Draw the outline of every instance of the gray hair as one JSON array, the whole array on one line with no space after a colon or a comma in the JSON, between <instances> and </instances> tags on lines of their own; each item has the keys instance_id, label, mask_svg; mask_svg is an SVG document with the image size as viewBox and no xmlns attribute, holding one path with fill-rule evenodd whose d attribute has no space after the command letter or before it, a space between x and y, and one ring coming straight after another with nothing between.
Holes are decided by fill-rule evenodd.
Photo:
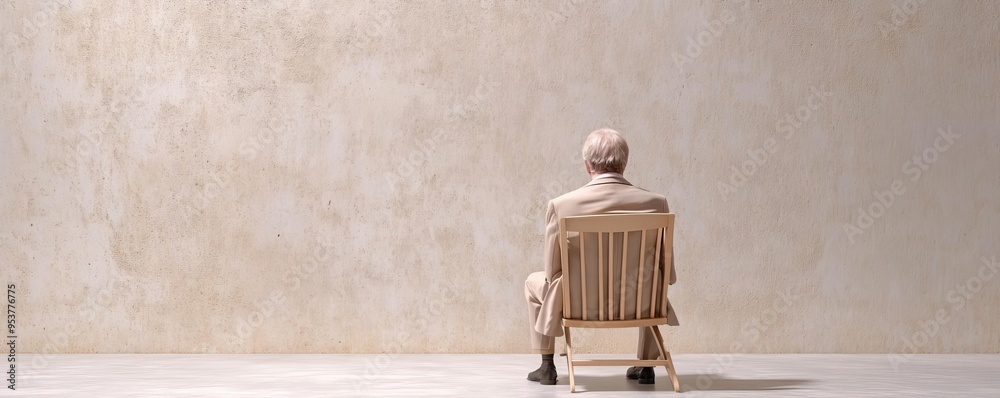
<instances>
[{"instance_id":1,"label":"gray hair","mask_svg":"<svg viewBox=\"0 0 1000 398\"><path fill-rule=\"evenodd\" d=\"M590 133L584 143L582 153L584 161L589 165L592 171L599 173L613 172L618 173L623 173L627 164L629 151L628 146L623 136L618 132L609 128L603 128Z\"/></svg>"}]
</instances>

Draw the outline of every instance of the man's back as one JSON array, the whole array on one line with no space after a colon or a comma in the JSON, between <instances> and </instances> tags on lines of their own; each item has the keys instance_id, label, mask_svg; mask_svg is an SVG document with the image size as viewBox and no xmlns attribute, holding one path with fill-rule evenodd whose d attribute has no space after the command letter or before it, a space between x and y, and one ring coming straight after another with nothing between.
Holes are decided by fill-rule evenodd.
<instances>
[{"instance_id":1,"label":"man's back","mask_svg":"<svg viewBox=\"0 0 1000 398\"><path fill-rule=\"evenodd\" d=\"M559 217L564 217L599 214L615 211L635 211L668 212L667 200L664 196L633 186L621 176L616 174L607 174L606 177L596 178L583 187L565 194L552 200L554 206Z\"/></svg>"}]
</instances>

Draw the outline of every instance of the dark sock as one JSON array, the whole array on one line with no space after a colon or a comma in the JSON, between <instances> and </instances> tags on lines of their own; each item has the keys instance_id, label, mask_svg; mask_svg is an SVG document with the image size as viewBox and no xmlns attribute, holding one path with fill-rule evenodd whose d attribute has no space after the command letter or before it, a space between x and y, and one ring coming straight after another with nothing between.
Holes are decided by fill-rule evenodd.
<instances>
[{"instance_id":1,"label":"dark sock","mask_svg":"<svg viewBox=\"0 0 1000 398\"><path fill-rule=\"evenodd\" d=\"M542 354L542 363L545 364L554 364L553 359L554 361L554 354Z\"/></svg>"}]
</instances>

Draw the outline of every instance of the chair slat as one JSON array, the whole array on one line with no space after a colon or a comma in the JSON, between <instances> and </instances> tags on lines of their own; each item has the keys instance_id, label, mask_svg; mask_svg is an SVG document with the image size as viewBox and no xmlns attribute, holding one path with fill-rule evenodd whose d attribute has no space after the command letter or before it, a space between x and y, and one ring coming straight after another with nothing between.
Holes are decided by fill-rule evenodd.
<instances>
[{"instance_id":1,"label":"chair slat","mask_svg":"<svg viewBox=\"0 0 1000 398\"><path fill-rule=\"evenodd\" d=\"M620 306L621 318L625 319L626 310L625 306L626 302L625 296L626 292L627 268L628 235L630 234L626 230L623 234L622 256L621 279Z\"/></svg>"},{"instance_id":2,"label":"chair slat","mask_svg":"<svg viewBox=\"0 0 1000 398\"><path fill-rule=\"evenodd\" d=\"M598 304L599 310L599 320L604 320L604 308L605 304L604 295L604 284L603 280L604 270L603 263L604 265L603 246L603 233L598 232L598 274L599 282L598 286L599 300Z\"/></svg>"},{"instance_id":3,"label":"chair slat","mask_svg":"<svg viewBox=\"0 0 1000 398\"><path fill-rule=\"evenodd\" d=\"M609 233L608 260L608 290L609 320L614 320L614 297L613 293L614 279L613 275L614 269L613 265L614 241L614 233Z\"/></svg>"},{"instance_id":4,"label":"chair slat","mask_svg":"<svg viewBox=\"0 0 1000 398\"><path fill-rule=\"evenodd\" d=\"M642 294L644 282L644 268L645 250L647 234L645 228L641 233L641 239L639 257L639 272L637 280L638 280L635 307L636 319L641 319L642 317L641 310Z\"/></svg>"},{"instance_id":5,"label":"chair slat","mask_svg":"<svg viewBox=\"0 0 1000 398\"><path fill-rule=\"evenodd\" d=\"M579 236L580 258L581 272L580 288L581 292L581 298L582 320L588 320L587 309L587 303L588 303L586 294L587 292L586 271L585 239L585 233L581 232Z\"/></svg>"},{"instance_id":6,"label":"chair slat","mask_svg":"<svg viewBox=\"0 0 1000 398\"><path fill-rule=\"evenodd\" d=\"M660 265L659 261L660 257L661 245L662 229L657 228L656 239L656 248L654 254L654 272L653 287L651 291L650 299L651 305L650 316L655 317L657 307L659 302L657 294L658 290L657 288Z\"/></svg>"}]
</instances>

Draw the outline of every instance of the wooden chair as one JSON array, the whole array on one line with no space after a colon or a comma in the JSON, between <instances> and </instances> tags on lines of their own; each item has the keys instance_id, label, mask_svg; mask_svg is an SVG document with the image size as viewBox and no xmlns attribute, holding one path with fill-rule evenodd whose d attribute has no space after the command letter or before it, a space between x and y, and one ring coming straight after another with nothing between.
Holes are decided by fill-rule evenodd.
<instances>
[{"instance_id":1,"label":"wooden chair","mask_svg":"<svg viewBox=\"0 0 1000 398\"><path fill-rule=\"evenodd\" d=\"M563 319L571 393L575 391L574 366L665 366L675 391L679 393L679 384L669 352L665 350L662 336L657 326L667 324L667 306L666 301L672 256L674 213L631 213L568 217L560 220L559 241L562 261ZM633 328L651 328L661 356L655 360L623 359L587 360L573 359L570 328ZM588 275L586 244L597 244L597 275ZM648 256L647 237L656 242L652 264L646 264ZM570 246L579 246L579 257L570 262ZM626 294L635 295L634 306L627 306ZM595 294L598 309L596 320L591 310ZM629 266L637 266L638 272L628 273ZM615 269L620 255L620 273ZM597 278L597 288L593 290L592 281ZM641 239L638 246L634 241L637 236ZM633 243L629 244L629 235L633 236ZM646 277L651 272L651 284ZM577 297L580 301L572 302L572 297ZM655 235L646 236L649 230ZM645 284L649 290L642 291ZM637 246L638 251L629 250ZM616 242L620 242L616 250Z\"/></svg>"}]
</instances>

